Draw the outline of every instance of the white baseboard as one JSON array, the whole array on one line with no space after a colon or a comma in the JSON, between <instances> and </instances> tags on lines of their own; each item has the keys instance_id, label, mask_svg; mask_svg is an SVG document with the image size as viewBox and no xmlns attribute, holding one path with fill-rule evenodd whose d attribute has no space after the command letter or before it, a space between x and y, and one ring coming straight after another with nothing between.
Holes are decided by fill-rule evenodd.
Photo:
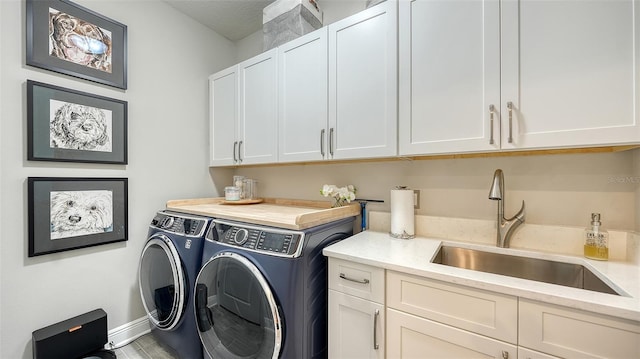
<instances>
[{"instance_id":1,"label":"white baseboard","mask_svg":"<svg viewBox=\"0 0 640 359\"><path fill-rule=\"evenodd\" d=\"M141 318L140 318L113 329L108 332L108 342L105 347L108 349L118 348L128 344L141 336L150 332L150 325L149 320L146 316Z\"/></svg>"}]
</instances>

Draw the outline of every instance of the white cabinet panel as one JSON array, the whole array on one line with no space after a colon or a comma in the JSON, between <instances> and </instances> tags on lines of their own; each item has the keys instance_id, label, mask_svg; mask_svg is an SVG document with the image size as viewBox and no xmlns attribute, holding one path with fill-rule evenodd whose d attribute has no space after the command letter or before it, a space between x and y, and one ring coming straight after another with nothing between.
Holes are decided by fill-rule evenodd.
<instances>
[{"instance_id":1,"label":"white cabinet panel","mask_svg":"<svg viewBox=\"0 0 640 359\"><path fill-rule=\"evenodd\" d=\"M231 165L235 163L236 153L233 145L237 146L237 116L238 106L237 99L238 93L237 88L238 84L237 71L237 65L219 72L209 77L210 131L210 166L223 165Z\"/></svg>"},{"instance_id":2,"label":"white cabinet panel","mask_svg":"<svg viewBox=\"0 0 640 359\"><path fill-rule=\"evenodd\" d=\"M387 309L387 358L421 358L425 359L432 358L443 359L448 358L452 359L467 358L517 358L517 346L502 342L416 316L392 309Z\"/></svg>"},{"instance_id":3,"label":"white cabinet panel","mask_svg":"<svg viewBox=\"0 0 640 359\"><path fill-rule=\"evenodd\" d=\"M633 322L567 308L520 299L519 308L519 345L562 357L573 358L640 358L640 326L637 322Z\"/></svg>"},{"instance_id":4,"label":"white cabinet panel","mask_svg":"<svg viewBox=\"0 0 640 359\"><path fill-rule=\"evenodd\" d=\"M503 123L502 144L506 149L546 147L579 146L636 142L640 142L640 126L636 108L640 63L638 59L638 4L631 0L609 1L578 1L568 0L546 1L523 1L502 1L502 102L501 111ZM509 142L510 131L506 102L513 102L511 137L513 141Z\"/></svg>"},{"instance_id":5,"label":"white cabinet panel","mask_svg":"<svg viewBox=\"0 0 640 359\"><path fill-rule=\"evenodd\" d=\"M327 65L327 28L322 28L283 45L278 48L279 77L279 119L278 123L279 137L279 162L308 161L325 159L328 154L327 142L328 134L327 95L328 70Z\"/></svg>"},{"instance_id":6,"label":"white cabinet panel","mask_svg":"<svg viewBox=\"0 0 640 359\"><path fill-rule=\"evenodd\" d=\"M335 290L368 300L380 303L384 303L385 297L385 271L384 269L334 258L329 258L329 272L328 276L329 288Z\"/></svg>"},{"instance_id":7,"label":"white cabinet panel","mask_svg":"<svg viewBox=\"0 0 640 359\"><path fill-rule=\"evenodd\" d=\"M329 322L328 357L333 359L380 358L384 358L385 348L385 318L384 305L365 300L333 290L329 290Z\"/></svg>"},{"instance_id":8,"label":"white cabinet panel","mask_svg":"<svg viewBox=\"0 0 640 359\"><path fill-rule=\"evenodd\" d=\"M329 151L332 158L336 159L392 156L397 154L397 2L387 1L329 26Z\"/></svg>"},{"instance_id":9,"label":"white cabinet panel","mask_svg":"<svg viewBox=\"0 0 640 359\"><path fill-rule=\"evenodd\" d=\"M518 313L518 301L516 297L455 285L448 283L391 271L387 271L387 306L449 325L515 344L517 343Z\"/></svg>"},{"instance_id":10,"label":"white cabinet panel","mask_svg":"<svg viewBox=\"0 0 640 359\"><path fill-rule=\"evenodd\" d=\"M578 1L570 0L539 1L525 0L449 1L441 0L400 0L399 54L400 90L399 97L399 154L408 155L543 148L578 147L640 143L640 121L638 113L640 74L640 27L638 23L640 9L636 0L621 0Z\"/></svg>"},{"instance_id":11,"label":"white cabinet panel","mask_svg":"<svg viewBox=\"0 0 640 359\"><path fill-rule=\"evenodd\" d=\"M518 358L521 359L558 359L559 357L552 356L547 354L531 350L526 348L520 347L518 347Z\"/></svg>"},{"instance_id":12,"label":"white cabinet panel","mask_svg":"<svg viewBox=\"0 0 640 359\"><path fill-rule=\"evenodd\" d=\"M500 45L499 2L467 0L454 1L440 0L400 1L399 18L399 66L400 76L399 99L399 150L401 155L495 150L500 148L500 123L496 114L491 122L490 106L500 107Z\"/></svg>"},{"instance_id":13,"label":"white cabinet panel","mask_svg":"<svg viewBox=\"0 0 640 359\"><path fill-rule=\"evenodd\" d=\"M277 49L273 49L239 64L238 68L240 85L239 86L239 141L238 146L239 162L243 164L268 163L277 162Z\"/></svg>"}]
</instances>

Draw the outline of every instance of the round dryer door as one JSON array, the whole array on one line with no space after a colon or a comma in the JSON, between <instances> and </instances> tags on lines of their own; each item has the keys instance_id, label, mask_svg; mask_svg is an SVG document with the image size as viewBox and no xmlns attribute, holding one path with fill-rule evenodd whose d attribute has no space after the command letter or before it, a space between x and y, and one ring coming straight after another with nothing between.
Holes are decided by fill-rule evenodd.
<instances>
[{"instance_id":1,"label":"round dryer door","mask_svg":"<svg viewBox=\"0 0 640 359\"><path fill-rule=\"evenodd\" d=\"M283 329L275 299L267 282L256 266L240 254L224 252L215 256L202 267L197 279L195 296L195 311L200 337L205 350L211 358L278 358L282 342Z\"/></svg>"},{"instance_id":2,"label":"round dryer door","mask_svg":"<svg viewBox=\"0 0 640 359\"><path fill-rule=\"evenodd\" d=\"M173 329L179 322L183 314L187 292L185 286L185 276L179 255L172 241L164 235L156 234L149 239L143 250L139 265L139 285L144 307L151 321L157 328L165 330Z\"/></svg>"}]
</instances>

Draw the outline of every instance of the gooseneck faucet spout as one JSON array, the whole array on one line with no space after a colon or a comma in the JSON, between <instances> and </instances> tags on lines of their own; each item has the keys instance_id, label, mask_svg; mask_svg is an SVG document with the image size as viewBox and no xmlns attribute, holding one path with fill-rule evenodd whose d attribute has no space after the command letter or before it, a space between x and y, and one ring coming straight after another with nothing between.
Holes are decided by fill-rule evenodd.
<instances>
[{"instance_id":1,"label":"gooseneck faucet spout","mask_svg":"<svg viewBox=\"0 0 640 359\"><path fill-rule=\"evenodd\" d=\"M515 231L525 220L525 204L523 200L522 206L518 213L513 217L509 219L505 219L504 212L505 193L504 188L504 176L501 169L497 169L494 174L492 183L488 199L498 201L497 218L497 246L503 248L508 248L511 237Z\"/></svg>"}]
</instances>

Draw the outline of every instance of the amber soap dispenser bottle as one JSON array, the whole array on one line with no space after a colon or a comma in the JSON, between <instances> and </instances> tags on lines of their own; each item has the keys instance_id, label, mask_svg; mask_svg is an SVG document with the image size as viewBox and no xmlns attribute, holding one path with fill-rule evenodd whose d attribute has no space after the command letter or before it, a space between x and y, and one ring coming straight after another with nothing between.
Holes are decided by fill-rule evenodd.
<instances>
[{"instance_id":1,"label":"amber soap dispenser bottle","mask_svg":"<svg viewBox=\"0 0 640 359\"><path fill-rule=\"evenodd\" d=\"M601 260L608 260L608 244L609 234L602 226L600 220L600 213L592 213L591 217L591 226L585 229L585 235L584 256L590 259Z\"/></svg>"}]
</instances>

